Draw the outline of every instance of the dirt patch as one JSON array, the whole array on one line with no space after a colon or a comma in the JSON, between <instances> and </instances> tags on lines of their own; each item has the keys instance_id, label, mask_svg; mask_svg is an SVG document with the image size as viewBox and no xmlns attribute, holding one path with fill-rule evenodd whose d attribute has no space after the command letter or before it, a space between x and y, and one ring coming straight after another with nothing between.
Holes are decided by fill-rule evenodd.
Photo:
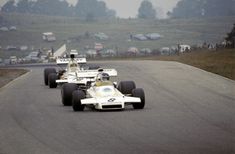
<instances>
[{"instance_id":1,"label":"dirt patch","mask_svg":"<svg viewBox=\"0 0 235 154\"><path fill-rule=\"evenodd\" d=\"M22 69L0 69L0 88L2 87L11 81L20 76L28 72L28 70Z\"/></svg>"}]
</instances>

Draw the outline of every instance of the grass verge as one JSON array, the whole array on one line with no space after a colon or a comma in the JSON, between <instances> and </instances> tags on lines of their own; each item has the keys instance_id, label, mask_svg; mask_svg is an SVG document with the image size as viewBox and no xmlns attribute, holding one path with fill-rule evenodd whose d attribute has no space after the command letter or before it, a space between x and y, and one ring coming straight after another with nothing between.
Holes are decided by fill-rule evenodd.
<instances>
[{"instance_id":1,"label":"grass verge","mask_svg":"<svg viewBox=\"0 0 235 154\"><path fill-rule=\"evenodd\" d=\"M222 49L224 50L212 51L204 50L196 51L188 53L184 53L179 55L161 56L156 56L136 57L117 57L106 59L107 58L101 59L96 59L99 60L151 60L170 61L174 61L190 65L204 70L210 72L223 76L230 79L235 80L235 49Z\"/></svg>"},{"instance_id":2,"label":"grass verge","mask_svg":"<svg viewBox=\"0 0 235 154\"><path fill-rule=\"evenodd\" d=\"M1 68L0 71L0 88L2 87L11 81L20 76L28 72L28 70L22 69L5 69Z\"/></svg>"},{"instance_id":3,"label":"grass verge","mask_svg":"<svg viewBox=\"0 0 235 154\"><path fill-rule=\"evenodd\" d=\"M190 65L207 71L210 72L226 77L230 79L235 80L235 49L224 49L226 50L212 51L207 51L209 50L187 53L177 56L178 55L170 56L159 56L146 58L144 59L154 60L173 61L175 61Z\"/></svg>"}]
</instances>

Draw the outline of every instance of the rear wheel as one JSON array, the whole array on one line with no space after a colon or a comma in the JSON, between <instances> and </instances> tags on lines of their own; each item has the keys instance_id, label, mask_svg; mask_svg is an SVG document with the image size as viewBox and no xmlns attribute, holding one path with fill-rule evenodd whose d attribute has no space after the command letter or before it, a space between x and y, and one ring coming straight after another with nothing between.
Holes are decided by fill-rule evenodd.
<instances>
[{"instance_id":1,"label":"rear wheel","mask_svg":"<svg viewBox=\"0 0 235 154\"><path fill-rule=\"evenodd\" d=\"M76 84L72 83L67 83L63 84L63 85L61 89L61 92L62 102L64 106L71 106L72 104L72 95L73 91L77 90L78 86Z\"/></svg>"},{"instance_id":2,"label":"rear wheel","mask_svg":"<svg viewBox=\"0 0 235 154\"><path fill-rule=\"evenodd\" d=\"M44 71L44 81L45 85L48 85L48 77L50 73L56 73L56 69L54 68L45 68Z\"/></svg>"},{"instance_id":3,"label":"rear wheel","mask_svg":"<svg viewBox=\"0 0 235 154\"><path fill-rule=\"evenodd\" d=\"M55 73L50 73L48 77L48 83L50 88L56 88L57 86L56 80L58 79L57 74Z\"/></svg>"},{"instance_id":4,"label":"rear wheel","mask_svg":"<svg viewBox=\"0 0 235 154\"><path fill-rule=\"evenodd\" d=\"M82 105L81 103L81 99L84 99L85 97L85 93L84 92L80 90L77 90L73 92L72 97L72 106L74 111L83 111L85 106L86 105Z\"/></svg>"},{"instance_id":5,"label":"rear wheel","mask_svg":"<svg viewBox=\"0 0 235 154\"><path fill-rule=\"evenodd\" d=\"M126 94L132 94L132 90L136 88L135 82L133 81L121 81L118 86L118 89L121 93L125 95Z\"/></svg>"},{"instance_id":6,"label":"rear wheel","mask_svg":"<svg viewBox=\"0 0 235 154\"><path fill-rule=\"evenodd\" d=\"M135 97L139 97L141 99L141 103L134 103L132 104L134 109L143 109L145 105L145 97L144 90L140 88L136 88L138 89L133 89L132 92L132 96Z\"/></svg>"}]
</instances>

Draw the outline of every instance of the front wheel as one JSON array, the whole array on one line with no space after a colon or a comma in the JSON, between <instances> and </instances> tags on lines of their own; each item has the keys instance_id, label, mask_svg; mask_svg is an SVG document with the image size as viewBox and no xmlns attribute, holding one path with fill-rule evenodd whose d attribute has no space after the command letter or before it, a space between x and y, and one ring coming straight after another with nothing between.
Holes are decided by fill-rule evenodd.
<instances>
[{"instance_id":1,"label":"front wheel","mask_svg":"<svg viewBox=\"0 0 235 154\"><path fill-rule=\"evenodd\" d=\"M132 90L136 88L135 82L133 81L121 81L119 84L117 89L123 94L125 95L128 94L132 94Z\"/></svg>"},{"instance_id":2,"label":"front wheel","mask_svg":"<svg viewBox=\"0 0 235 154\"><path fill-rule=\"evenodd\" d=\"M141 103L134 103L132 104L134 109L143 109L145 105L145 94L143 89L139 88L135 89L133 89L132 92L132 96L135 97L139 97L141 101Z\"/></svg>"},{"instance_id":3,"label":"front wheel","mask_svg":"<svg viewBox=\"0 0 235 154\"><path fill-rule=\"evenodd\" d=\"M85 96L84 92L80 90L77 90L73 92L72 99L72 106L74 111L83 111L85 106L86 105L82 105L81 103L81 99L84 99L85 97Z\"/></svg>"},{"instance_id":4,"label":"front wheel","mask_svg":"<svg viewBox=\"0 0 235 154\"><path fill-rule=\"evenodd\" d=\"M44 71L44 81L45 85L48 85L48 77L50 73L56 73L56 69L54 68L45 68Z\"/></svg>"},{"instance_id":5,"label":"front wheel","mask_svg":"<svg viewBox=\"0 0 235 154\"><path fill-rule=\"evenodd\" d=\"M50 73L48 77L48 83L50 88L56 88L57 87L57 83L56 82L57 78L58 78L56 73Z\"/></svg>"},{"instance_id":6,"label":"front wheel","mask_svg":"<svg viewBox=\"0 0 235 154\"><path fill-rule=\"evenodd\" d=\"M63 84L63 85L61 89L61 92L62 102L64 106L71 106L72 104L72 95L75 90L77 90L78 86L76 84L72 83L67 83Z\"/></svg>"}]
</instances>

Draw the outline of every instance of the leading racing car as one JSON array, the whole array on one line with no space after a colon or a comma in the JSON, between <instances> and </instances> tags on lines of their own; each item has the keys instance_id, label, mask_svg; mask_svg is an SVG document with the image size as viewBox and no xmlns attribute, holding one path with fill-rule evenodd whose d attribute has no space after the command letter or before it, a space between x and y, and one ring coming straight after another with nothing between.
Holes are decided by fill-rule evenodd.
<instances>
[{"instance_id":1,"label":"leading racing car","mask_svg":"<svg viewBox=\"0 0 235 154\"><path fill-rule=\"evenodd\" d=\"M119 109L117 110L124 109L126 104L127 105L133 105L134 109L143 109L145 105L145 97L144 90L141 88L136 88L135 82L131 81L121 81L117 88L117 84L110 81L109 82L109 77L107 73L102 73L103 75L102 79L99 79L92 83L91 84L89 88L85 90L84 89L80 89L76 84L72 83L68 83L64 84L61 90L62 100L63 104L66 105L72 105L74 111L83 111L86 105L87 106L92 106L96 109L101 110L114 110Z\"/></svg>"}]
</instances>

